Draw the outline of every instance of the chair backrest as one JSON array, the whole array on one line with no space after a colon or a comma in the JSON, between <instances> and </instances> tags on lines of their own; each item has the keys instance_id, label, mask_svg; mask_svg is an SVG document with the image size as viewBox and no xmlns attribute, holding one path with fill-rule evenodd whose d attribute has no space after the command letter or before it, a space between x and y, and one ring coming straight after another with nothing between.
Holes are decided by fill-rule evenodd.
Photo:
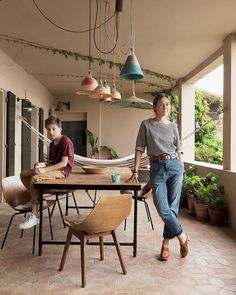
<instances>
[{"instance_id":1,"label":"chair backrest","mask_svg":"<svg viewBox=\"0 0 236 295\"><path fill-rule=\"evenodd\" d=\"M11 176L2 179L2 189L5 201L14 209L14 207L25 204L25 203L29 202L31 198L31 194L30 193L25 187L18 176Z\"/></svg>"},{"instance_id":2,"label":"chair backrest","mask_svg":"<svg viewBox=\"0 0 236 295\"><path fill-rule=\"evenodd\" d=\"M78 229L83 231L89 234L95 234L104 232L108 232L116 229L122 222L130 214L132 202L132 194L122 194L124 195L110 196L104 196L100 198L95 207L82 223L78 227Z\"/></svg>"}]
</instances>

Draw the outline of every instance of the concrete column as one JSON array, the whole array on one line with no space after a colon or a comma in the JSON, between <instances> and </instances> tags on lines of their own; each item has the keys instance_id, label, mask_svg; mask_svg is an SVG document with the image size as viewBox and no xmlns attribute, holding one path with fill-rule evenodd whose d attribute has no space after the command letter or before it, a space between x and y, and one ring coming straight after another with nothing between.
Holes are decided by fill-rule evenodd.
<instances>
[{"instance_id":1,"label":"concrete column","mask_svg":"<svg viewBox=\"0 0 236 295\"><path fill-rule=\"evenodd\" d=\"M195 119L194 115L195 99L195 91L194 84L183 83L180 83L179 90L180 95L179 110L179 128L180 138L182 142L182 146L184 154L184 160L186 161L190 161L190 162L194 161L194 155L195 137L194 133L195 129Z\"/></svg>"},{"instance_id":2,"label":"concrete column","mask_svg":"<svg viewBox=\"0 0 236 295\"><path fill-rule=\"evenodd\" d=\"M223 120L223 168L227 170L236 170L236 134L235 130L236 122L236 117L235 113L236 109L236 33L228 35L224 40L223 45L223 51L224 73L224 108L225 108Z\"/></svg>"}]
</instances>

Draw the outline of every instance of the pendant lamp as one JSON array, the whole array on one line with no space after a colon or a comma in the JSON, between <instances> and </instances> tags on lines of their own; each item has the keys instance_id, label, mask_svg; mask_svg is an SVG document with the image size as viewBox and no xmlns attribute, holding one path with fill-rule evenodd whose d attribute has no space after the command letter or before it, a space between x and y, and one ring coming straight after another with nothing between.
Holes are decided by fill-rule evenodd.
<instances>
[{"instance_id":1,"label":"pendant lamp","mask_svg":"<svg viewBox=\"0 0 236 295\"><path fill-rule=\"evenodd\" d=\"M80 90L76 92L76 94L81 95L89 95L98 85L98 84L97 80L92 77L91 70L89 70L88 75L83 79L81 83Z\"/></svg>"},{"instance_id":2,"label":"pendant lamp","mask_svg":"<svg viewBox=\"0 0 236 295\"><path fill-rule=\"evenodd\" d=\"M120 79L125 80L132 80L134 81L142 79L144 75L138 61L137 57L136 57L134 52L135 44L135 0L131 0L131 18L130 22L131 26L131 46L130 53L127 58L125 64L124 64L120 73Z\"/></svg>"},{"instance_id":3,"label":"pendant lamp","mask_svg":"<svg viewBox=\"0 0 236 295\"><path fill-rule=\"evenodd\" d=\"M79 91L76 92L76 94L81 95L89 95L98 85L98 84L97 80L92 77L91 68L91 0L89 0L89 68L88 75L82 80L81 85Z\"/></svg>"},{"instance_id":4,"label":"pendant lamp","mask_svg":"<svg viewBox=\"0 0 236 295\"><path fill-rule=\"evenodd\" d=\"M120 73L120 78L123 80L139 80L143 78L144 76L144 75L137 59L137 58L134 53L134 49L132 47L130 51L131 52L126 61Z\"/></svg>"},{"instance_id":5,"label":"pendant lamp","mask_svg":"<svg viewBox=\"0 0 236 295\"><path fill-rule=\"evenodd\" d=\"M112 108L130 108L147 109L153 109L153 104L150 102L143 99L137 97L135 93L135 85L133 80L133 91L132 96L127 99L125 99L113 102L111 105Z\"/></svg>"},{"instance_id":6,"label":"pendant lamp","mask_svg":"<svg viewBox=\"0 0 236 295\"><path fill-rule=\"evenodd\" d=\"M110 98L111 96L111 92L103 85L101 79L98 85L95 90L91 93L90 92L89 97L93 98L102 99Z\"/></svg>"},{"instance_id":7,"label":"pendant lamp","mask_svg":"<svg viewBox=\"0 0 236 295\"><path fill-rule=\"evenodd\" d=\"M120 92L117 91L115 83L112 88L111 95L112 95L111 99L114 101L119 100L121 100L121 96Z\"/></svg>"}]
</instances>

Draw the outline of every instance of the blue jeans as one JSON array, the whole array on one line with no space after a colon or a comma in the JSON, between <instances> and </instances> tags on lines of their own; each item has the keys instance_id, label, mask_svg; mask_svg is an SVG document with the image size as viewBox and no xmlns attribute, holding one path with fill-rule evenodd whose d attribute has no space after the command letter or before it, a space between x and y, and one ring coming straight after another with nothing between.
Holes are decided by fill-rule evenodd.
<instances>
[{"instance_id":1,"label":"blue jeans","mask_svg":"<svg viewBox=\"0 0 236 295\"><path fill-rule=\"evenodd\" d=\"M180 198L183 176L183 167L178 159L173 159L169 160L154 160L150 161L151 166L150 171L150 178L152 186L153 194L153 200L156 208L159 215L162 219L164 223L164 228L163 235L164 239L171 239L181 234L182 232L182 228L178 220L178 214Z\"/></svg>"}]
</instances>

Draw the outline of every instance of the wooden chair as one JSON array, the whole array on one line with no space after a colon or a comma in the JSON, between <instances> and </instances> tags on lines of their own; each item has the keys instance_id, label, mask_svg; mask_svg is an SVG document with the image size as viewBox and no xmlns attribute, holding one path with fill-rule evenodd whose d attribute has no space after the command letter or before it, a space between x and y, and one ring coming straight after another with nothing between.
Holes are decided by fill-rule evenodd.
<instances>
[{"instance_id":1,"label":"wooden chair","mask_svg":"<svg viewBox=\"0 0 236 295\"><path fill-rule=\"evenodd\" d=\"M19 214L24 214L24 218L25 217L27 213L31 212L32 206L26 204L31 200L31 196L30 193L25 187L22 182L21 183L20 177L15 176L11 176L2 179L2 189L4 197L6 202L13 210L17 212L12 215L6 232L1 246L1 250L3 248L10 228L14 217ZM48 209L49 222L50 228L51 238L53 239L52 227L51 223L50 212L49 207L54 204L54 201L47 201L47 205L44 206L43 209ZM33 243L33 248L32 252L34 255L35 242L35 238L36 226L34 226ZM20 237L22 238L24 230L21 230L21 235Z\"/></svg>"},{"instance_id":2,"label":"wooden chair","mask_svg":"<svg viewBox=\"0 0 236 295\"><path fill-rule=\"evenodd\" d=\"M131 209L132 199L132 195L128 194L123 195L111 196L104 196L100 198L95 207L87 217L78 216L74 219L66 219L66 224L69 228L65 245L59 269L59 272L63 270L66 258L72 237L72 235L76 236L80 240L81 254L81 265L82 287L86 287L86 242L91 239L99 237L100 251L100 259L103 260L104 258L103 237L111 234L116 248L123 273L126 274L127 272L125 267L120 249L120 246L117 240L115 230L123 221L130 213Z\"/></svg>"}]
</instances>

